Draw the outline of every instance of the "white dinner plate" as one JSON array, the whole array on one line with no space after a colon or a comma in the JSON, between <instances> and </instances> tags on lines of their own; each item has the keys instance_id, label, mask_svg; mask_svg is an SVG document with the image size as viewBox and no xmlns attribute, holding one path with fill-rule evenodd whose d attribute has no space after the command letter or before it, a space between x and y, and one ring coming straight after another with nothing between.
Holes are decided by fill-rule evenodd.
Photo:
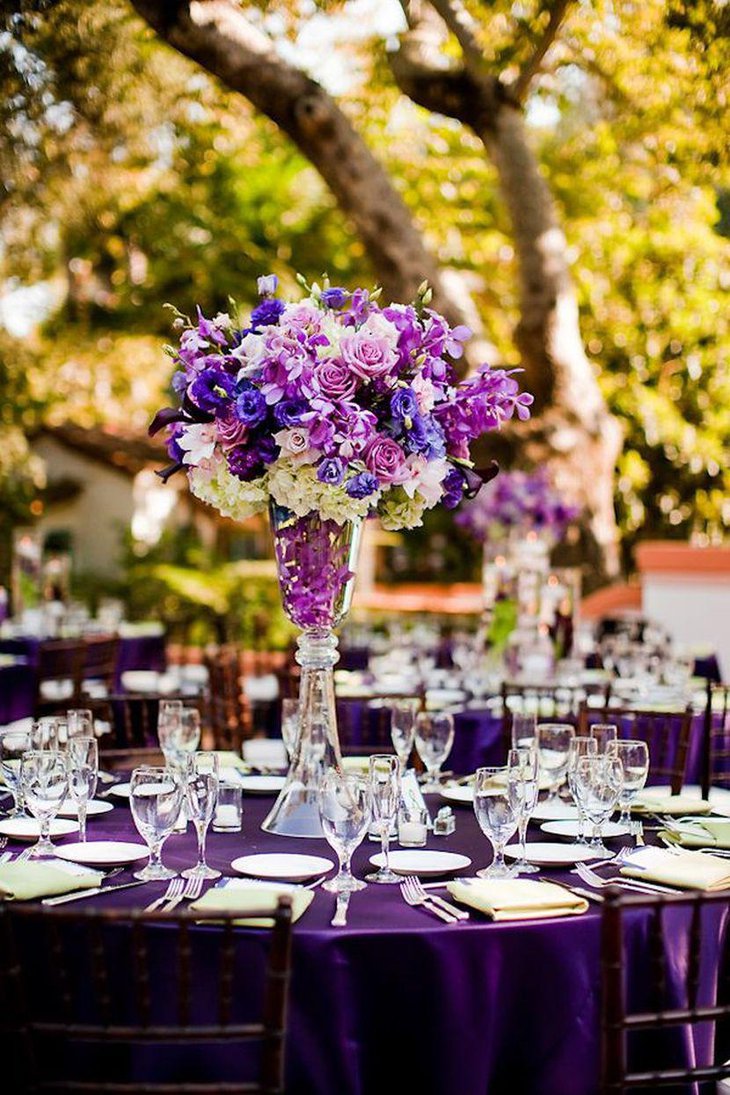
<instances>
[{"instance_id":1,"label":"white dinner plate","mask_svg":"<svg viewBox=\"0 0 730 1095\"><path fill-rule=\"evenodd\" d=\"M37 819L29 817L17 817L0 820L0 834L16 840L37 841L40 837L40 825ZM79 832L79 825L77 821L55 818L50 821L49 835L51 839Z\"/></svg>"},{"instance_id":2,"label":"white dinner plate","mask_svg":"<svg viewBox=\"0 0 730 1095\"><path fill-rule=\"evenodd\" d=\"M579 834L579 822L571 820L558 820L544 823L540 826L541 830L547 834L570 838L576 838ZM629 827L613 821L608 821L601 826L601 833L604 840L626 835L631 831ZM591 828L589 824L586 828L586 835Z\"/></svg>"},{"instance_id":3,"label":"white dinner plate","mask_svg":"<svg viewBox=\"0 0 730 1095\"><path fill-rule=\"evenodd\" d=\"M147 858L150 850L144 845L132 842L107 840L97 841L77 842L57 847L55 854L59 858L88 866L103 867L111 867L127 865Z\"/></svg>"},{"instance_id":4,"label":"white dinner plate","mask_svg":"<svg viewBox=\"0 0 730 1095\"><path fill-rule=\"evenodd\" d=\"M109 788L108 792L106 792L108 795L128 800L130 796L130 782L119 783Z\"/></svg>"},{"instance_id":5,"label":"white dinner plate","mask_svg":"<svg viewBox=\"0 0 730 1095\"><path fill-rule=\"evenodd\" d=\"M270 794L277 793L283 788L286 781L286 777L282 775L246 775L241 777L238 782L244 792L256 794Z\"/></svg>"},{"instance_id":6,"label":"white dinner plate","mask_svg":"<svg viewBox=\"0 0 730 1095\"><path fill-rule=\"evenodd\" d=\"M564 866L602 857L600 853L583 845L572 845L554 842L527 842L526 847L526 859L529 863L541 866ZM510 844L505 849L505 856L514 859L519 859L521 853L520 844Z\"/></svg>"},{"instance_id":7,"label":"white dinner plate","mask_svg":"<svg viewBox=\"0 0 730 1095\"><path fill-rule=\"evenodd\" d=\"M389 853L389 861L391 869L397 874L426 876L430 875L439 876L449 874L469 866L472 862L470 858L460 854L442 851L420 850L396 850ZM370 863L379 868L383 866L384 862L382 852L370 857Z\"/></svg>"},{"instance_id":8,"label":"white dinner plate","mask_svg":"<svg viewBox=\"0 0 730 1095\"><path fill-rule=\"evenodd\" d=\"M114 808L112 803L102 800L95 799L88 802L87 807L87 818L105 813L110 811ZM63 818L69 818L76 819L78 816L78 805L75 800L66 799L58 812L57 816Z\"/></svg>"},{"instance_id":9,"label":"white dinner plate","mask_svg":"<svg viewBox=\"0 0 730 1095\"><path fill-rule=\"evenodd\" d=\"M560 820L578 820L578 812L577 807L573 804L558 800L551 804L545 800L537 804L531 816L531 820L547 821Z\"/></svg>"},{"instance_id":10,"label":"white dinner plate","mask_svg":"<svg viewBox=\"0 0 730 1095\"><path fill-rule=\"evenodd\" d=\"M231 863L231 867L240 873L258 878L303 881L330 871L335 866L332 861L323 857L301 854L277 853L249 855L237 858Z\"/></svg>"},{"instance_id":11,"label":"white dinner plate","mask_svg":"<svg viewBox=\"0 0 730 1095\"><path fill-rule=\"evenodd\" d=\"M455 785L453 786L443 786L440 793L445 800L458 804L467 805L473 805L474 797L473 785Z\"/></svg>"}]
</instances>

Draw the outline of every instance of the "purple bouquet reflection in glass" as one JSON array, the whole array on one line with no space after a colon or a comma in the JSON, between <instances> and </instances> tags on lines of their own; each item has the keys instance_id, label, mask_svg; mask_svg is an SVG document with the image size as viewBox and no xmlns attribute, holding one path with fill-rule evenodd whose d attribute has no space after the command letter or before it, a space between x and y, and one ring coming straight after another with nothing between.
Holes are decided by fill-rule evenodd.
<instances>
[{"instance_id":1,"label":"purple bouquet reflection in glass","mask_svg":"<svg viewBox=\"0 0 730 1095\"><path fill-rule=\"evenodd\" d=\"M313 513L300 518L276 506L272 521L276 559L284 609L290 620L302 629L334 627L342 619L348 608L354 572L353 568L361 522L347 522L342 525Z\"/></svg>"}]
</instances>

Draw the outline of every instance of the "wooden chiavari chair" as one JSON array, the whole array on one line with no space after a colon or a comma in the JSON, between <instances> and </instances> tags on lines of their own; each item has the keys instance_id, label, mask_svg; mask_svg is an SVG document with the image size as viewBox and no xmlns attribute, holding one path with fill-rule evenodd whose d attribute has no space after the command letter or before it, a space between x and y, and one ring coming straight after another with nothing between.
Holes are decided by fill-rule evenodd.
<instances>
[{"instance_id":1,"label":"wooden chiavari chair","mask_svg":"<svg viewBox=\"0 0 730 1095\"><path fill-rule=\"evenodd\" d=\"M344 698L337 701L337 721L342 756L364 755L394 752L390 731L391 725L391 711L386 697L370 699L365 703Z\"/></svg>"},{"instance_id":2,"label":"wooden chiavari chair","mask_svg":"<svg viewBox=\"0 0 730 1095\"><path fill-rule=\"evenodd\" d=\"M240 754L242 743L253 735L251 709L243 685L243 676L239 651L233 645L206 652L205 661L209 676L208 685L208 713L213 749L232 750Z\"/></svg>"},{"instance_id":3,"label":"wooden chiavari chair","mask_svg":"<svg viewBox=\"0 0 730 1095\"><path fill-rule=\"evenodd\" d=\"M14 1095L43 1095L49 1091L146 1093L182 1091L207 1095L244 1092L277 1095L284 1092L284 1056L288 991L291 968L291 897L285 896L272 911L271 928L241 933L230 914L186 910L153 914L115 910L63 910L8 903L0 908L3 961L0 976L4 1006L0 1012L5 1044L4 1077ZM212 1045L225 1046L225 1073L216 1075ZM262 914L235 912L236 921ZM215 929L199 921L216 920Z\"/></svg>"},{"instance_id":4,"label":"wooden chiavari chair","mask_svg":"<svg viewBox=\"0 0 730 1095\"><path fill-rule=\"evenodd\" d=\"M99 748L103 766L114 769L126 769L144 763L158 763L161 758L157 732L159 706L162 701L170 699L182 699L184 705L198 709L203 717L204 697L178 696L154 693L122 693L109 695L103 702L103 712L97 709L97 733L100 721L107 723L108 730L99 737Z\"/></svg>"},{"instance_id":5,"label":"wooden chiavari chair","mask_svg":"<svg viewBox=\"0 0 730 1095\"><path fill-rule=\"evenodd\" d=\"M118 636L94 636L85 638L84 647L85 651L82 672L81 690L83 698L87 696L93 699L104 697L114 691L120 643Z\"/></svg>"},{"instance_id":6,"label":"wooden chiavari chair","mask_svg":"<svg viewBox=\"0 0 730 1095\"><path fill-rule=\"evenodd\" d=\"M730 788L730 684L716 684L708 680L703 732L703 752L702 797L707 799L711 786Z\"/></svg>"},{"instance_id":7,"label":"wooden chiavari chair","mask_svg":"<svg viewBox=\"0 0 730 1095\"><path fill-rule=\"evenodd\" d=\"M684 783L692 717L691 707L674 711L645 710L612 706L599 710L582 706L578 722L578 733L588 735L593 724L617 724L619 737L646 741L650 756L650 783L666 782L670 784L672 794L679 794Z\"/></svg>"},{"instance_id":8,"label":"wooden chiavari chair","mask_svg":"<svg viewBox=\"0 0 730 1095\"><path fill-rule=\"evenodd\" d=\"M81 686L85 653L85 645L83 640L47 640L39 644L37 660L35 667L35 688L34 711L35 717L63 712L68 708L81 706Z\"/></svg>"},{"instance_id":9,"label":"wooden chiavari chair","mask_svg":"<svg viewBox=\"0 0 730 1095\"><path fill-rule=\"evenodd\" d=\"M601 929L601 1095L620 1095L633 1089L647 1093L663 1088L700 1095L715 1095L717 1080L730 1076L730 968L727 941L729 896L727 892L700 892L664 897L647 897L610 889L605 890ZM689 1038L703 1024L712 1024L714 1032L714 1055L711 1062L698 1063ZM638 924L640 912L646 919L646 926ZM674 962L668 952L670 946L674 952ZM627 945L631 936L636 946Z\"/></svg>"}]
</instances>

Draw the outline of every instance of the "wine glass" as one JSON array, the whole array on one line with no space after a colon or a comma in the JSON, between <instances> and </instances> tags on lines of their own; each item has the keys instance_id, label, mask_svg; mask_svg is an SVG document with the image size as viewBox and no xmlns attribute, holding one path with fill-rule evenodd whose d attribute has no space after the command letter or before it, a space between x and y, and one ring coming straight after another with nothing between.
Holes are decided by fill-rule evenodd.
<instances>
[{"instance_id":1,"label":"wine glass","mask_svg":"<svg viewBox=\"0 0 730 1095\"><path fill-rule=\"evenodd\" d=\"M201 730L200 712L195 708L185 707L181 705L179 709L161 711L158 720L158 734L162 751L168 764L185 767L187 756L195 752L200 742ZM181 701L163 701L168 704Z\"/></svg>"},{"instance_id":2,"label":"wine glass","mask_svg":"<svg viewBox=\"0 0 730 1095\"><path fill-rule=\"evenodd\" d=\"M158 737L161 749L166 760L174 759L177 749L175 743L177 739L178 728L183 708L182 700L161 700L158 709Z\"/></svg>"},{"instance_id":3,"label":"wine glass","mask_svg":"<svg viewBox=\"0 0 730 1095\"><path fill-rule=\"evenodd\" d=\"M507 768L519 778L515 786L519 804L519 814L518 829L520 844L520 857L514 867L514 873L519 874L536 873L539 869L536 865L528 863L526 859L526 837L528 823L537 802L539 790L539 763L537 749L509 749Z\"/></svg>"},{"instance_id":4,"label":"wine glass","mask_svg":"<svg viewBox=\"0 0 730 1095\"><path fill-rule=\"evenodd\" d=\"M514 784L520 779L513 769L506 767L484 767L476 770L474 790L474 810L480 828L492 845L494 851L493 860L489 867L477 871L478 877L491 878L506 878L514 876L514 868L507 866L504 860L504 847L518 827L520 812L520 796Z\"/></svg>"},{"instance_id":5,"label":"wine glass","mask_svg":"<svg viewBox=\"0 0 730 1095\"><path fill-rule=\"evenodd\" d=\"M32 721L30 729L31 749L35 751L57 751L59 746L58 727L59 720L54 717L45 716L39 719Z\"/></svg>"},{"instance_id":6,"label":"wine glass","mask_svg":"<svg viewBox=\"0 0 730 1095\"><path fill-rule=\"evenodd\" d=\"M570 745L568 761L567 776L569 789L575 802L578 813L578 835L575 842L582 845L588 844L585 837L586 816L581 800L577 794L575 783L575 770L578 760L584 756L598 756L598 743L596 739L585 735L578 735L573 738Z\"/></svg>"},{"instance_id":7,"label":"wine glass","mask_svg":"<svg viewBox=\"0 0 730 1095\"><path fill-rule=\"evenodd\" d=\"M565 776L567 769L570 744L575 736L575 729L570 724L550 723L542 723L537 728L537 742L539 753L540 770L545 773L550 781L550 789L547 803L553 803L557 800L558 790Z\"/></svg>"},{"instance_id":8,"label":"wine glass","mask_svg":"<svg viewBox=\"0 0 730 1095\"><path fill-rule=\"evenodd\" d=\"M76 803L80 830L80 840L85 843L88 804L95 794L98 776L98 745L93 737L71 737L67 744L66 755L69 791Z\"/></svg>"},{"instance_id":9,"label":"wine glass","mask_svg":"<svg viewBox=\"0 0 730 1095\"><path fill-rule=\"evenodd\" d=\"M448 756L452 748L454 736L454 718L449 712L420 712L416 717L415 738L416 748L427 770L428 778L422 789L424 793L438 793L440 789L439 775L441 766Z\"/></svg>"},{"instance_id":10,"label":"wine glass","mask_svg":"<svg viewBox=\"0 0 730 1095\"><path fill-rule=\"evenodd\" d=\"M383 864L378 870L365 876L367 881L383 884L395 884L401 880L389 867L389 846L391 830L396 820L401 799L400 774L400 763L398 757L388 754L373 754L369 760L368 795L372 820L381 839Z\"/></svg>"},{"instance_id":11,"label":"wine glass","mask_svg":"<svg viewBox=\"0 0 730 1095\"><path fill-rule=\"evenodd\" d=\"M141 870L135 873L135 877L143 881L169 879L176 876L176 872L165 867L161 861L161 848L172 831L178 816L183 796L183 784L169 768L144 766L133 770L130 783L130 806L135 826L149 847L149 864Z\"/></svg>"},{"instance_id":12,"label":"wine glass","mask_svg":"<svg viewBox=\"0 0 730 1095\"><path fill-rule=\"evenodd\" d=\"M30 751L32 747L31 735L27 730L13 729L8 729L0 733L0 768L5 783L12 795L14 804L8 817L17 817L24 816L22 787L20 780L20 771L23 754Z\"/></svg>"},{"instance_id":13,"label":"wine glass","mask_svg":"<svg viewBox=\"0 0 730 1095\"><path fill-rule=\"evenodd\" d=\"M401 777L405 772L414 744L416 725L416 715L419 704L418 698L395 700L390 703L391 715L391 739L400 763Z\"/></svg>"},{"instance_id":14,"label":"wine glass","mask_svg":"<svg viewBox=\"0 0 730 1095\"><path fill-rule=\"evenodd\" d=\"M536 747L537 727L537 716L533 713L513 713L511 725L511 738L512 748L517 749L531 749Z\"/></svg>"},{"instance_id":15,"label":"wine glass","mask_svg":"<svg viewBox=\"0 0 730 1095\"><path fill-rule=\"evenodd\" d=\"M578 759L575 770L575 781L576 793L588 818L593 826L593 832L589 847L598 854L604 855L609 854L601 837L601 826L609 818L617 803L623 786L623 770L621 762L616 756L601 754L594 756L585 756Z\"/></svg>"},{"instance_id":16,"label":"wine glass","mask_svg":"<svg viewBox=\"0 0 730 1095\"><path fill-rule=\"evenodd\" d=\"M333 768L328 770L320 786L320 814L325 837L338 856L339 868L337 875L323 884L323 888L331 892L351 892L365 888L366 884L352 875L351 860L353 853L363 840L369 826L371 815L370 792L368 781L364 777L354 773L345 773Z\"/></svg>"},{"instance_id":17,"label":"wine glass","mask_svg":"<svg viewBox=\"0 0 730 1095\"><path fill-rule=\"evenodd\" d=\"M191 756L188 763L185 786L187 810L196 830L198 841L198 861L195 867L182 871L183 876L187 878L214 879L220 877L221 872L207 865L205 856L207 831L215 812L218 797L219 783L219 757L213 752L200 752Z\"/></svg>"},{"instance_id":18,"label":"wine glass","mask_svg":"<svg viewBox=\"0 0 730 1095\"><path fill-rule=\"evenodd\" d=\"M605 724L595 723L590 726L589 735L597 742L597 753L602 754L607 753L611 744L616 742L618 733L618 728L616 724Z\"/></svg>"},{"instance_id":19,"label":"wine glass","mask_svg":"<svg viewBox=\"0 0 730 1095\"><path fill-rule=\"evenodd\" d=\"M66 712L67 732L69 741L74 737L94 737L94 730L93 715L91 709L71 709Z\"/></svg>"},{"instance_id":20,"label":"wine glass","mask_svg":"<svg viewBox=\"0 0 730 1095\"><path fill-rule=\"evenodd\" d=\"M631 823L630 808L633 801L645 785L649 770L649 752L647 742L631 739L622 739L609 744L607 755L616 756L621 763L623 771L623 783L619 800L621 808L619 823L630 827Z\"/></svg>"},{"instance_id":21,"label":"wine glass","mask_svg":"<svg viewBox=\"0 0 730 1095\"><path fill-rule=\"evenodd\" d=\"M29 857L55 856L55 849L49 835L51 821L57 813L66 795L68 788L68 781L65 757L57 751L51 750L30 750L23 755L20 768L20 781L26 807L39 822L40 828L40 837L29 853Z\"/></svg>"},{"instance_id":22,"label":"wine glass","mask_svg":"<svg viewBox=\"0 0 730 1095\"><path fill-rule=\"evenodd\" d=\"M299 698L286 698L282 699L281 710L281 733L290 763L292 762L299 734Z\"/></svg>"}]
</instances>

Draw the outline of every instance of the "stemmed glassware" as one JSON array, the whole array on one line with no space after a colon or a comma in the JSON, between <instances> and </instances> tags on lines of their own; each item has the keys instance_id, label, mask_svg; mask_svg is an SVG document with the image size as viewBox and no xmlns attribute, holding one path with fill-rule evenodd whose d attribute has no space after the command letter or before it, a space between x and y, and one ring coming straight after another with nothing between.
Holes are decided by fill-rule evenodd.
<instances>
[{"instance_id":1,"label":"stemmed glassware","mask_svg":"<svg viewBox=\"0 0 730 1095\"><path fill-rule=\"evenodd\" d=\"M519 775L508 767L485 767L477 769L475 776L474 793L474 811L481 830L493 846L494 854L492 864L476 872L479 877L490 878L511 878L515 872L513 867L508 867L504 860L504 847L518 827L520 815L520 794L515 785L520 779Z\"/></svg>"},{"instance_id":2,"label":"stemmed glassware","mask_svg":"<svg viewBox=\"0 0 730 1095\"><path fill-rule=\"evenodd\" d=\"M195 867L184 870L182 874L187 878L213 879L220 877L221 872L206 863L206 843L207 831L214 814L218 798L219 782L219 757L213 752L199 752L189 758L185 786L187 810L196 830L198 841L198 861Z\"/></svg>"},{"instance_id":3,"label":"stemmed glassware","mask_svg":"<svg viewBox=\"0 0 730 1095\"><path fill-rule=\"evenodd\" d=\"M405 772L414 744L416 728L416 717L419 701L415 698L392 701L389 705L391 712L391 739L400 763L401 778Z\"/></svg>"},{"instance_id":4,"label":"stemmed glassware","mask_svg":"<svg viewBox=\"0 0 730 1095\"><path fill-rule=\"evenodd\" d=\"M24 816L22 787L20 779L21 763L23 755L32 749L31 734L25 730L8 729L0 734L0 767L5 783L13 797L13 808L8 816L14 818Z\"/></svg>"},{"instance_id":5,"label":"stemmed glassware","mask_svg":"<svg viewBox=\"0 0 730 1095\"><path fill-rule=\"evenodd\" d=\"M578 814L578 835L575 843L583 845L588 844L585 835L586 816L581 799L577 794L575 778L575 773L577 762L583 756L598 756L598 743L595 738L584 735L574 736L570 744L567 774L568 786L575 803Z\"/></svg>"},{"instance_id":6,"label":"stemmed glassware","mask_svg":"<svg viewBox=\"0 0 730 1095\"><path fill-rule=\"evenodd\" d=\"M616 756L600 754L596 756L586 756L579 758L576 764L574 777L576 793L590 822L593 826L593 832L589 847L599 854L609 854L601 837L601 826L611 815L619 799L623 784L623 770L621 762Z\"/></svg>"},{"instance_id":7,"label":"stemmed glassware","mask_svg":"<svg viewBox=\"0 0 730 1095\"><path fill-rule=\"evenodd\" d=\"M417 750L427 770L428 778L422 789L424 793L436 793L440 791L440 768L450 753L454 737L454 718L449 712L421 712L416 716L415 741Z\"/></svg>"},{"instance_id":8,"label":"stemmed glassware","mask_svg":"<svg viewBox=\"0 0 730 1095\"><path fill-rule=\"evenodd\" d=\"M537 718L535 714L513 713L511 721L511 741L513 749L532 749L536 747L537 727Z\"/></svg>"},{"instance_id":9,"label":"stemmed glassware","mask_svg":"<svg viewBox=\"0 0 730 1095\"><path fill-rule=\"evenodd\" d=\"M144 766L133 770L130 783L130 807L135 826L148 845L150 858L147 866L134 875L142 881L169 879L176 876L176 872L165 867L161 861L161 850L165 840L172 832L180 810L183 796L183 782L171 771L163 767Z\"/></svg>"},{"instance_id":10,"label":"stemmed glassware","mask_svg":"<svg viewBox=\"0 0 730 1095\"><path fill-rule=\"evenodd\" d=\"M567 771L570 744L575 736L574 727L568 724L554 723L542 723L537 728L537 741L539 756L540 771L546 774L551 783L547 803L553 803L557 802L558 792Z\"/></svg>"},{"instance_id":11,"label":"stemmed glassware","mask_svg":"<svg viewBox=\"0 0 730 1095\"><path fill-rule=\"evenodd\" d=\"M96 791L99 763L97 741L90 737L71 737L67 743L66 756L68 775L68 785L72 798L76 801L80 833L80 840L85 843L88 806Z\"/></svg>"},{"instance_id":12,"label":"stemmed glassware","mask_svg":"<svg viewBox=\"0 0 730 1095\"><path fill-rule=\"evenodd\" d=\"M59 720L54 717L46 716L32 722L30 727L31 749L40 751L45 750L57 750L59 746Z\"/></svg>"},{"instance_id":13,"label":"stemmed glassware","mask_svg":"<svg viewBox=\"0 0 730 1095\"><path fill-rule=\"evenodd\" d=\"M508 753L508 771L517 777L515 788L519 805L518 829L520 844L520 857L514 867L515 874L536 873L539 869L536 865L528 863L526 857L526 837L528 823L537 802L539 790L539 763L536 749L521 749L511 749Z\"/></svg>"},{"instance_id":14,"label":"stemmed glassware","mask_svg":"<svg viewBox=\"0 0 730 1095\"><path fill-rule=\"evenodd\" d=\"M597 743L597 753L604 754L608 752L611 745L616 742L618 733L618 728L616 724L595 724L590 725L589 734Z\"/></svg>"},{"instance_id":15,"label":"stemmed glassware","mask_svg":"<svg viewBox=\"0 0 730 1095\"><path fill-rule=\"evenodd\" d=\"M400 763L397 757L389 754L375 754L370 757L368 784L370 808L372 819L381 841L383 864L378 870L365 876L367 881L382 884L395 884L401 880L391 869L389 863L389 846L391 830L396 822L401 798L400 773Z\"/></svg>"},{"instance_id":16,"label":"stemmed glassware","mask_svg":"<svg viewBox=\"0 0 730 1095\"><path fill-rule=\"evenodd\" d=\"M633 801L645 785L649 770L649 752L647 743L641 740L627 739L621 739L610 744L606 754L617 757L621 763L623 772L623 783L619 800L621 808L620 823L630 827L631 823L630 807Z\"/></svg>"},{"instance_id":17,"label":"stemmed glassware","mask_svg":"<svg viewBox=\"0 0 730 1095\"><path fill-rule=\"evenodd\" d=\"M338 856L339 868L337 875L323 883L323 888L331 892L351 892L365 888L366 884L351 874L351 857L366 835L371 817L370 783L364 777L354 773L344 773L334 768L327 771L320 786L320 811L324 835Z\"/></svg>"},{"instance_id":18,"label":"stemmed glassware","mask_svg":"<svg viewBox=\"0 0 730 1095\"><path fill-rule=\"evenodd\" d=\"M60 752L52 750L31 750L23 754L20 769L20 781L25 805L32 815L40 822L40 838L28 854L32 858L55 855L55 849L50 839L50 823L57 813L67 793L68 787L68 778L65 758Z\"/></svg>"},{"instance_id":19,"label":"stemmed glassware","mask_svg":"<svg viewBox=\"0 0 730 1095\"><path fill-rule=\"evenodd\" d=\"M85 738L94 737L94 732L93 715L91 709L71 709L66 712L67 732L69 742L73 737L83 737Z\"/></svg>"},{"instance_id":20,"label":"stemmed glassware","mask_svg":"<svg viewBox=\"0 0 730 1095\"><path fill-rule=\"evenodd\" d=\"M181 700L160 700L158 714L158 737L161 749L166 761L174 760L177 752L176 742L178 735L178 731L183 705Z\"/></svg>"}]
</instances>

